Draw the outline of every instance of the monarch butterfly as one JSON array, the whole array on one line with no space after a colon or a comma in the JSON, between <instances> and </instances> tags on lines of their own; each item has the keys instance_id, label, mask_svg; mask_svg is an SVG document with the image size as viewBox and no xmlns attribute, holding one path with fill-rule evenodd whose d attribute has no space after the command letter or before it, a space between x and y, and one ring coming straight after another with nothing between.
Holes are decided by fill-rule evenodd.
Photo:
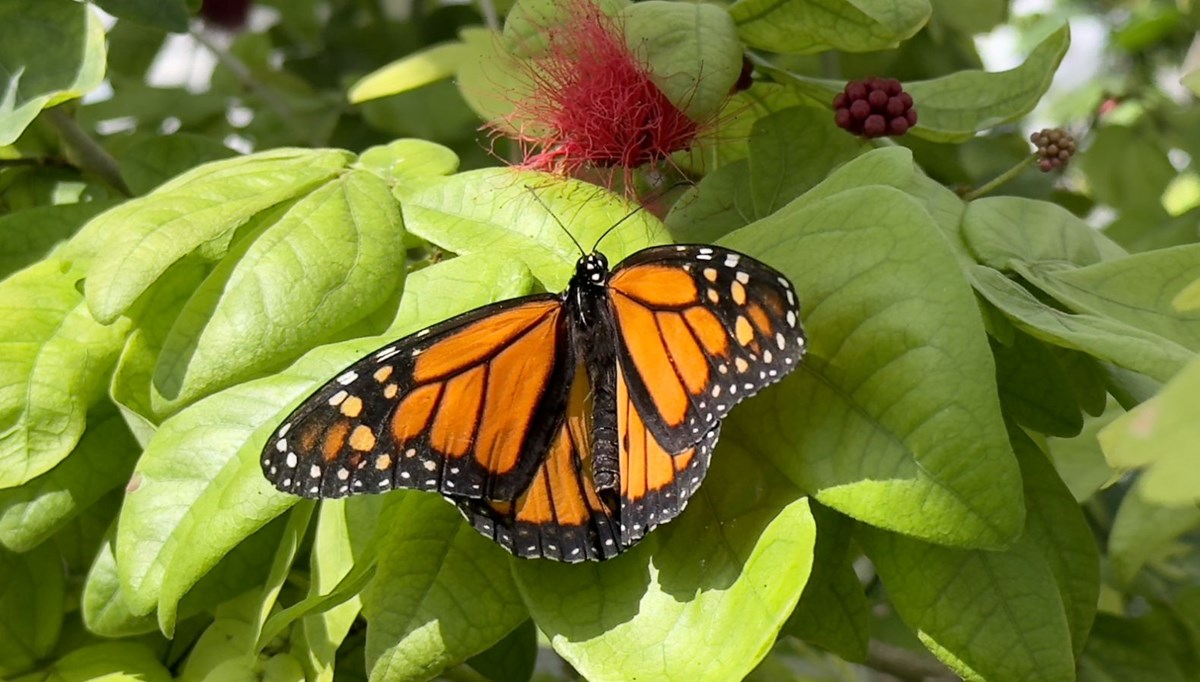
<instances>
[{"instance_id":1,"label":"monarch butterfly","mask_svg":"<svg viewBox=\"0 0 1200 682\"><path fill-rule=\"evenodd\" d=\"M733 405L785 376L801 359L806 345L793 286L781 273L748 256L713 246L679 245L644 248L612 268L598 250L580 258L564 293L530 295L478 308L391 343L352 364L299 405L266 442L261 463L265 475L279 490L310 498L331 498L403 488L436 491L455 503L474 528L517 556L571 562L608 559L633 546L650 530L677 517L704 478L723 417Z\"/></svg>"}]
</instances>

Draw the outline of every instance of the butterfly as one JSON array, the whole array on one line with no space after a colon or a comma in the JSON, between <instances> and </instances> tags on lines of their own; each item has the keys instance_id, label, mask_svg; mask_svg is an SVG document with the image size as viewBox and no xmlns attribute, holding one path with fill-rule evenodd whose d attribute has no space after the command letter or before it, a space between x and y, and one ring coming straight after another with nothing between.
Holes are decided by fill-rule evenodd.
<instances>
[{"instance_id":1,"label":"butterfly","mask_svg":"<svg viewBox=\"0 0 1200 682\"><path fill-rule=\"evenodd\" d=\"M394 342L353 363L300 404L277 428L264 447L261 463L265 476L279 490L309 498L330 498L402 488L436 491L455 504L474 528L517 556L571 562L609 559L637 543L646 533L678 516L704 479L723 418L734 405L794 370L807 348L795 291L788 279L764 263L731 250L705 245L668 245L639 250L612 269L598 250L580 257L565 292L528 295L472 310Z\"/></svg>"}]
</instances>

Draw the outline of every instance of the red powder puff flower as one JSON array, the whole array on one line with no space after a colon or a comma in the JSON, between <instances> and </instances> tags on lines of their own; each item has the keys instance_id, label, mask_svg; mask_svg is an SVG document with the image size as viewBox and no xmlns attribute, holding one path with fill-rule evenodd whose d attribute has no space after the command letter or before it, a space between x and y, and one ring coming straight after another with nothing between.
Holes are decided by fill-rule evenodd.
<instances>
[{"instance_id":1,"label":"red powder puff flower","mask_svg":"<svg viewBox=\"0 0 1200 682\"><path fill-rule=\"evenodd\" d=\"M653 82L647 64L628 48L620 21L603 13L591 0L568 0L560 15L566 17L561 24L541 28L549 44L539 56L520 65L531 86L531 94L514 103L514 109L504 120L525 152L521 167L573 175L588 167L631 169L668 158L669 154L690 148L702 126L685 115Z\"/></svg>"}]
</instances>

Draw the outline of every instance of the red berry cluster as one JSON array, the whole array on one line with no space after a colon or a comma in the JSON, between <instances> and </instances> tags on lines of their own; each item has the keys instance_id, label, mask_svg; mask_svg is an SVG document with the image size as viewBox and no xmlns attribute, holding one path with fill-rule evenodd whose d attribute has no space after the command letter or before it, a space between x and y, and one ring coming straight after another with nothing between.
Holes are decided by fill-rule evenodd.
<instances>
[{"instance_id":1,"label":"red berry cluster","mask_svg":"<svg viewBox=\"0 0 1200 682\"><path fill-rule=\"evenodd\" d=\"M1043 172L1047 172L1064 167L1076 150L1076 141L1070 133L1060 128L1046 129L1031 134L1030 139L1035 146L1039 169Z\"/></svg>"},{"instance_id":2,"label":"red berry cluster","mask_svg":"<svg viewBox=\"0 0 1200 682\"><path fill-rule=\"evenodd\" d=\"M838 94L833 101L836 125L852 133L869 138L904 135L918 120L911 95L905 92L897 79L872 78L848 82L843 92Z\"/></svg>"}]
</instances>

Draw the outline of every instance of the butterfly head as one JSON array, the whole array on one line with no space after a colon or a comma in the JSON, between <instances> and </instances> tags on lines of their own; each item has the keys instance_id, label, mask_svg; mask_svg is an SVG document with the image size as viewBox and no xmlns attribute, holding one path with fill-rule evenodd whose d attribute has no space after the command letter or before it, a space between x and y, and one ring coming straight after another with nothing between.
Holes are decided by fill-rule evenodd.
<instances>
[{"instance_id":1,"label":"butterfly head","mask_svg":"<svg viewBox=\"0 0 1200 682\"><path fill-rule=\"evenodd\" d=\"M577 261L576 270L573 281L581 285L601 287L606 284L609 273L608 261L602 253L596 251L588 255L584 256Z\"/></svg>"}]
</instances>

